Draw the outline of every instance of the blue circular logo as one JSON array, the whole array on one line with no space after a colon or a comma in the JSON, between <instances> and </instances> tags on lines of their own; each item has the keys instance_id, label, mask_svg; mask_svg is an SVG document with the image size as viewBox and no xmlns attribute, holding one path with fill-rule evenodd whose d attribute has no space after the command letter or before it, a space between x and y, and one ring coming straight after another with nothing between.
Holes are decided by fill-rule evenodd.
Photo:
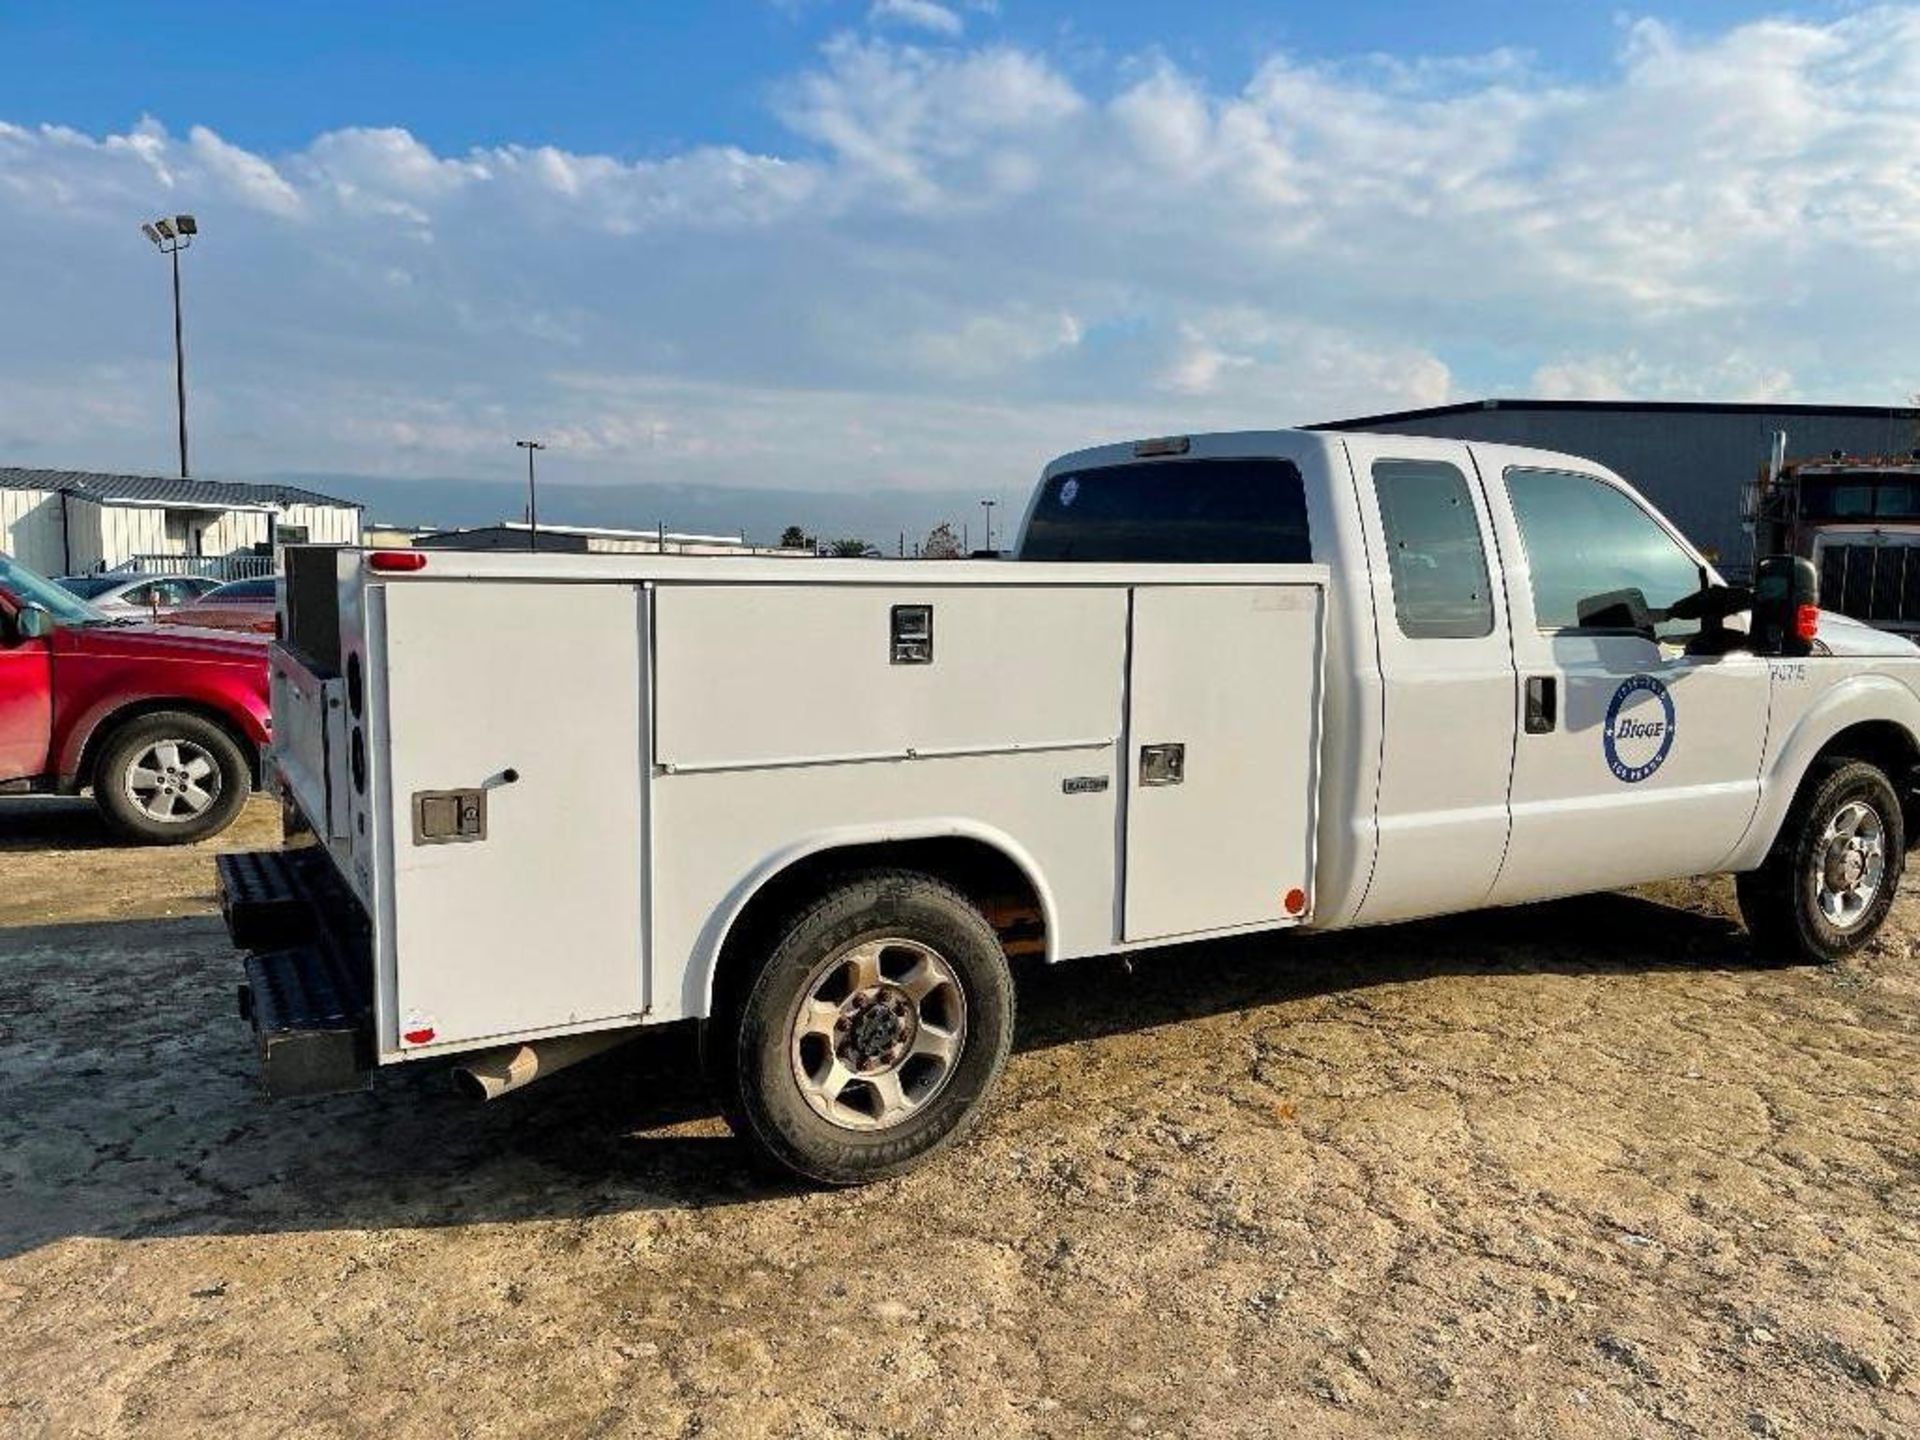
<instances>
[{"instance_id":1,"label":"blue circular logo","mask_svg":"<svg viewBox=\"0 0 1920 1440\"><path fill-rule=\"evenodd\" d=\"M1668 690L1660 680L1647 675L1634 675L1622 682L1612 697L1604 720L1603 747L1608 766L1619 781L1631 784L1645 780L1662 766L1672 747L1675 733L1675 708Z\"/></svg>"},{"instance_id":2,"label":"blue circular logo","mask_svg":"<svg viewBox=\"0 0 1920 1440\"><path fill-rule=\"evenodd\" d=\"M1058 493L1058 501L1062 508L1072 507L1080 492L1080 482L1075 478L1069 478L1061 486Z\"/></svg>"}]
</instances>

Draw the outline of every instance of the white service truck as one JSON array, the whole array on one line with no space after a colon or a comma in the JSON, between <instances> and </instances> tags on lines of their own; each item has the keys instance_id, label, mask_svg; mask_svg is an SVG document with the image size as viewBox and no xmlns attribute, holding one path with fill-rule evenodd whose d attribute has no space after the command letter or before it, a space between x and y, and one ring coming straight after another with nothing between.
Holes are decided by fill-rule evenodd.
<instances>
[{"instance_id":1,"label":"white service truck","mask_svg":"<svg viewBox=\"0 0 1920 1440\"><path fill-rule=\"evenodd\" d=\"M1903 869L1920 725L1920 649L1813 607L1806 562L1768 561L1752 595L1723 585L1693 546L1614 473L1569 455L1435 439L1284 431L1168 438L1083 451L1053 462L1036 487L1014 561L900 562L295 549L272 653L273 772L305 846L221 859L224 910L247 965L242 998L274 1094L354 1087L378 1066L450 1056L465 1084L490 1097L665 1022L699 1021L706 1067L726 1115L751 1146L804 1177L847 1184L901 1172L952 1140L976 1117L1006 1058L1015 1014L1009 956L1059 961L1206 937L1388 922L1730 870L1757 947L1784 958L1833 959L1865 943L1883 923Z\"/></svg>"}]
</instances>

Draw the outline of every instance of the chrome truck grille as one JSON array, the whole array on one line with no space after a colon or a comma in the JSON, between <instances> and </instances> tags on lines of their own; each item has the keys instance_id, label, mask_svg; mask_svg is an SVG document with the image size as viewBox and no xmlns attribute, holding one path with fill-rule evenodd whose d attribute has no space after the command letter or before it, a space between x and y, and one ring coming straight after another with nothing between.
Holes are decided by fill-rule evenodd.
<instances>
[{"instance_id":1,"label":"chrome truck grille","mask_svg":"<svg viewBox=\"0 0 1920 1440\"><path fill-rule=\"evenodd\" d=\"M1820 546L1820 604L1825 608L1888 629L1920 629L1920 546L1905 544L1828 544Z\"/></svg>"}]
</instances>

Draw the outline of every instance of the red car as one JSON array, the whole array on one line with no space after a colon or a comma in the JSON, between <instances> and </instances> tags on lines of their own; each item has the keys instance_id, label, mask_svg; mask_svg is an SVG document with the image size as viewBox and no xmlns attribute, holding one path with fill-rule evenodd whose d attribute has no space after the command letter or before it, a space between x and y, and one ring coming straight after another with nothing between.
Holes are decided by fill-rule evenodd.
<instances>
[{"instance_id":1,"label":"red car","mask_svg":"<svg viewBox=\"0 0 1920 1440\"><path fill-rule=\"evenodd\" d=\"M199 598L166 611L158 617L163 623L271 634L275 627L276 581L270 576L230 582L219 586Z\"/></svg>"},{"instance_id":2,"label":"red car","mask_svg":"<svg viewBox=\"0 0 1920 1440\"><path fill-rule=\"evenodd\" d=\"M7 557L0 554L0 792L77 793L88 787L111 826L126 838L151 843L182 843L206 838L231 824L258 778L258 757L270 733L266 638L188 629L110 616Z\"/></svg>"}]
</instances>

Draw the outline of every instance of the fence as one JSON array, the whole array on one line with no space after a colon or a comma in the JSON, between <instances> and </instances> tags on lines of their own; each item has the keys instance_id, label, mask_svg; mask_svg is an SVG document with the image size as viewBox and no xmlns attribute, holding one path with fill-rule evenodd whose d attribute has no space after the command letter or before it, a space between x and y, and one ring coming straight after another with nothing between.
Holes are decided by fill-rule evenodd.
<instances>
[{"instance_id":1,"label":"fence","mask_svg":"<svg viewBox=\"0 0 1920 1440\"><path fill-rule=\"evenodd\" d=\"M267 577L274 573L274 561L271 555L239 553L223 556L155 555L151 554L136 555L112 568L114 573L195 576L225 582L236 580Z\"/></svg>"}]
</instances>

